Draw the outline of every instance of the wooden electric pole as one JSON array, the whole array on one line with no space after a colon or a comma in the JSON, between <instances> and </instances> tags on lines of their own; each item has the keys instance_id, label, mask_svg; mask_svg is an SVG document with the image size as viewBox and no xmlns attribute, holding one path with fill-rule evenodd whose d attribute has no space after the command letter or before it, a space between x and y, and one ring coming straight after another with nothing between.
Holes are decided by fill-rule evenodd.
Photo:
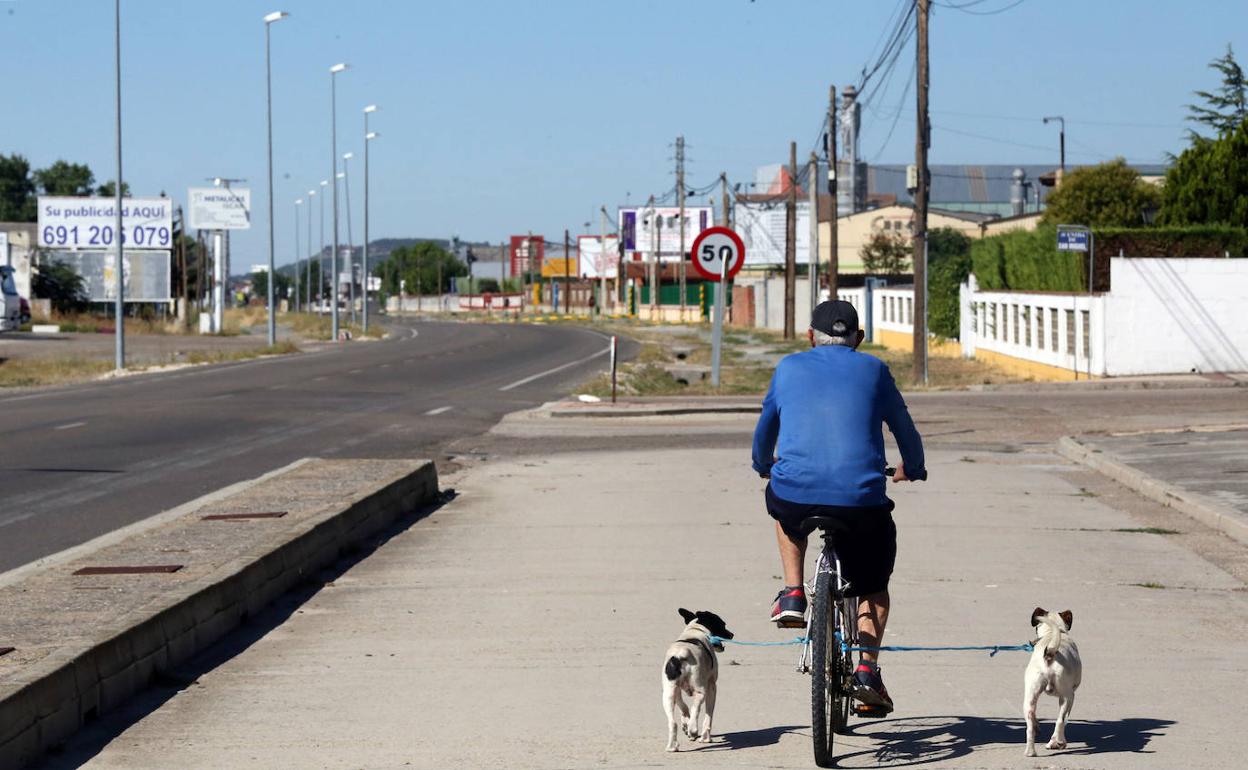
<instances>
[{"instance_id":1,"label":"wooden electric pole","mask_svg":"<svg viewBox=\"0 0 1248 770\"><path fill-rule=\"evenodd\" d=\"M796 279L796 206L797 184L796 157L796 142L791 142L790 149L789 178L788 194L786 200L785 280L784 319L784 339L790 340L795 338L795 301Z\"/></svg>"},{"instance_id":2,"label":"wooden electric pole","mask_svg":"<svg viewBox=\"0 0 1248 770\"><path fill-rule=\"evenodd\" d=\"M679 212L678 219L680 229L679 236L679 246L680 256L679 267L680 317L681 322L685 322L686 304L686 270L685 211L686 191L684 179L685 175L685 148L683 135L676 138L676 168L677 200Z\"/></svg>"},{"instance_id":3,"label":"wooden electric pole","mask_svg":"<svg viewBox=\"0 0 1248 770\"><path fill-rule=\"evenodd\" d=\"M721 226L726 227L731 227L730 220L729 195L726 173L721 173L720 178L721 184L722 206L722 217Z\"/></svg>"},{"instance_id":4,"label":"wooden electric pole","mask_svg":"<svg viewBox=\"0 0 1248 770\"><path fill-rule=\"evenodd\" d=\"M912 261L914 266L913 329L913 376L916 383L922 384L927 382L928 359L927 354L927 221L930 180L928 165L928 148L930 143L929 108L929 59L928 36L929 0L917 0L917 108L916 147L917 189L915 193L914 226Z\"/></svg>"},{"instance_id":5,"label":"wooden electric pole","mask_svg":"<svg viewBox=\"0 0 1248 770\"><path fill-rule=\"evenodd\" d=\"M809 223L808 275L810 308L812 311L819 302L819 232L818 209L818 187L817 182L818 162L817 153L811 152L809 162L808 177Z\"/></svg>"},{"instance_id":6,"label":"wooden electric pole","mask_svg":"<svg viewBox=\"0 0 1248 770\"><path fill-rule=\"evenodd\" d=\"M838 224L839 214L838 191L837 144L836 86L830 86L827 122L827 133L828 177L827 188L832 200L829 243L830 257L827 272L829 298L835 301L838 297L839 254Z\"/></svg>"}]
</instances>

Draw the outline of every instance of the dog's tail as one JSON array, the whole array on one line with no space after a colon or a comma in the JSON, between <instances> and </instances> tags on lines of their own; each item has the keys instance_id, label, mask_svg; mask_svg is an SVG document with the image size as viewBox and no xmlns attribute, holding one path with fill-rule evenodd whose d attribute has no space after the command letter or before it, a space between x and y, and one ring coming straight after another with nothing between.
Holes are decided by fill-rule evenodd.
<instances>
[{"instance_id":1,"label":"dog's tail","mask_svg":"<svg viewBox=\"0 0 1248 770\"><path fill-rule=\"evenodd\" d=\"M1052 660L1058 651L1060 643L1062 629L1050 619L1045 617L1040 619L1043 630L1038 641L1042 644L1044 657L1048 660Z\"/></svg>"},{"instance_id":2,"label":"dog's tail","mask_svg":"<svg viewBox=\"0 0 1248 770\"><path fill-rule=\"evenodd\" d=\"M665 665L665 676L670 681L674 681L681 676L683 667L684 659L677 656L670 656Z\"/></svg>"}]
</instances>

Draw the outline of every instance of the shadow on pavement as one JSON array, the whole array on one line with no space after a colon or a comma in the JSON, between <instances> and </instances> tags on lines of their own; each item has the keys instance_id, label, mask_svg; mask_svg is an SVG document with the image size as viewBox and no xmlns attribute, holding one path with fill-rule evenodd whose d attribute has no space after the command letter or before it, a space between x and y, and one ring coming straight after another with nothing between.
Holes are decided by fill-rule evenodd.
<instances>
[{"instance_id":1,"label":"shadow on pavement","mask_svg":"<svg viewBox=\"0 0 1248 770\"><path fill-rule=\"evenodd\" d=\"M433 503L403 516L371 537L368 542L346 552L337 562L310 576L308 580L272 603L256 616L245 619L243 623L211 646L174 668L154 674L147 689L138 693L122 707L86 724L66 745L51 750L31 767L40 770L63 770L80 767L103 750L110 742L183 691L199 685L199 678L240 654L287 620L305 603L391 539L432 514L455 497L454 489L445 489Z\"/></svg>"},{"instance_id":2,"label":"shadow on pavement","mask_svg":"<svg viewBox=\"0 0 1248 770\"><path fill-rule=\"evenodd\" d=\"M720 751L735 750L767 746L777 744L782 735L810 730L808 725L784 725L722 734L714 736L715 742L709 745L697 744L691 744L688 748L698 747L698 751Z\"/></svg>"},{"instance_id":3,"label":"shadow on pavement","mask_svg":"<svg viewBox=\"0 0 1248 770\"><path fill-rule=\"evenodd\" d=\"M1017 749L1021 758L1026 735L1024 720L960 716L942 716L885 720L868 725L860 723L851 727L850 735L875 739L880 742L873 748L838 756L836 767L904 767L942 763L991 747ZM1070 720L1067 729L1067 738L1071 746L1064 750L1050 751L1041 747L1052 736L1053 720L1041 721L1037 742L1043 755L1085 755L1105 753L1153 753L1147 747L1152 739L1175 723L1171 720L1148 718L1129 718L1118 720Z\"/></svg>"}]
</instances>

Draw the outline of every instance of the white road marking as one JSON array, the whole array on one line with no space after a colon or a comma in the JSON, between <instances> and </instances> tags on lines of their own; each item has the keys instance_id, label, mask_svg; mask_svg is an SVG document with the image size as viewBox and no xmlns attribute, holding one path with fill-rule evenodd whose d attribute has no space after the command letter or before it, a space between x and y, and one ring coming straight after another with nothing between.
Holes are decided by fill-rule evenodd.
<instances>
[{"instance_id":1,"label":"white road marking","mask_svg":"<svg viewBox=\"0 0 1248 770\"><path fill-rule=\"evenodd\" d=\"M499 388L500 391L507 391L544 377L583 363L587 362L593 359L609 353L609 347L598 352L577 360L535 374Z\"/></svg>"},{"instance_id":2,"label":"white road marking","mask_svg":"<svg viewBox=\"0 0 1248 770\"><path fill-rule=\"evenodd\" d=\"M325 376L318 376L313 378L314 381L322 381L328 378Z\"/></svg>"},{"instance_id":3,"label":"white road marking","mask_svg":"<svg viewBox=\"0 0 1248 770\"><path fill-rule=\"evenodd\" d=\"M226 393L209 398L208 401L218 400L222 400L230 398L235 394Z\"/></svg>"},{"instance_id":4,"label":"white road marking","mask_svg":"<svg viewBox=\"0 0 1248 770\"><path fill-rule=\"evenodd\" d=\"M88 423L81 421L66 424L54 427L54 430L66 430L75 428L83 426Z\"/></svg>"},{"instance_id":5,"label":"white road marking","mask_svg":"<svg viewBox=\"0 0 1248 770\"><path fill-rule=\"evenodd\" d=\"M383 364L379 367L382 369L387 369L391 367L391 364L387 363L388 364Z\"/></svg>"},{"instance_id":6,"label":"white road marking","mask_svg":"<svg viewBox=\"0 0 1248 770\"><path fill-rule=\"evenodd\" d=\"M354 370L349 370L348 374L357 374L362 373L363 369L352 369Z\"/></svg>"},{"instance_id":7,"label":"white road marking","mask_svg":"<svg viewBox=\"0 0 1248 770\"><path fill-rule=\"evenodd\" d=\"M409 329L410 333L410 335L409 339L411 338L415 338L419 335L417 329L413 328Z\"/></svg>"},{"instance_id":8,"label":"white road marking","mask_svg":"<svg viewBox=\"0 0 1248 770\"><path fill-rule=\"evenodd\" d=\"M441 414L449 411L453 409L453 406L443 406L427 411L425 414L429 416L433 416Z\"/></svg>"}]
</instances>

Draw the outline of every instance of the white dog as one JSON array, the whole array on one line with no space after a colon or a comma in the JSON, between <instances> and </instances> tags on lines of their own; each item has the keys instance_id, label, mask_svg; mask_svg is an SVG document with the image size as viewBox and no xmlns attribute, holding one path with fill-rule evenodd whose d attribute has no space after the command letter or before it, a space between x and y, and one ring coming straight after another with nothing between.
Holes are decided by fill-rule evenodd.
<instances>
[{"instance_id":1,"label":"white dog","mask_svg":"<svg viewBox=\"0 0 1248 770\"><path fill-rule=\"evenodd\" d=\"M1073 703L1075 693L1081 682L1082 666L1077 646L1069 634L1074 615L1068 610L1060 613L1050 613L1038 607L1032 612L1031 623L1038 635L1025 675L1024 713L1027 725L1026 757L1036 757L1035 736L1038 725L1036 707L1041 693L1056 695L1059 703L1059 712L1053 735L1047 745L1048 749L1064 749L1066 745L1065 728Z\"/></svg>"},{"instance_id":2,"label":"white dog","mask_svg":"<svg viewBox=\"0 0 1248 770\"><path fill-rule=\"evenodd\" d=\"M724 650L722 644L712 641L711 637L732 639L733 635L719 616L712 612L705 611L691 612L681 607L678 611L687 625L682 634L666 651L663 673L663 707L668 719L668 742L665 750L672 752L677 751L678 726L682 726L687 735L696 741L709 742L717 692L717 664L715 652ZM681 714L683 725L677 723L677 710ZM690 696L691 702L686 704L682 694Z\"/></svg>"}]
</instances>

